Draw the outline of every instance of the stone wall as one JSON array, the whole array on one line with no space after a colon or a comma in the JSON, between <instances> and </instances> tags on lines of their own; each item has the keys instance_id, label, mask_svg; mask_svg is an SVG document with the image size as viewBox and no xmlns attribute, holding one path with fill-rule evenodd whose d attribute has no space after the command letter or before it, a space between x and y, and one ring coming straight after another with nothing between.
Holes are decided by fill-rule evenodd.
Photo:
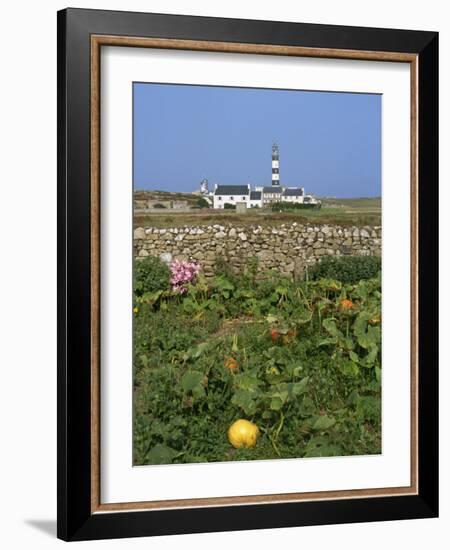
<instances>
[{"instance_id":1,"label":"stone wall","mask_svg":"<svg viewBox=\"0 0 450 550\"><path fill-rule=\"evenodd\" d=\"M347 227L331 225L302 225L294 222L275 226L248 225L236 226L215 224L214 225L166 228L138 228L134 230L134 251L137 258L165 255L165 259L187 259L199 262L207 276L213 274L214 266L217 257L222 257L237 271L249 258L257 256L260 270L275 268L284 273L296 276L303 272L306 266L311 265L324 255L381 255L381 227Z\"/></svg>"}]
</instances>

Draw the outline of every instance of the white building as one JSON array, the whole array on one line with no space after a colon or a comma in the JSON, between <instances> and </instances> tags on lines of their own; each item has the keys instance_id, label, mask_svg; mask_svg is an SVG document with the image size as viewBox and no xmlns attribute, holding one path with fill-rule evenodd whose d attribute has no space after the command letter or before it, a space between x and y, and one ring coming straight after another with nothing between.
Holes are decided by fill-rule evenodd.
<instances>
[{"instance_id":1,"label":"white building","mask_svg":"<svg viewBox=\"0 0 450 550\"><path fill-rule=\"evenodd\" d=\"M250 185L220 185L216 184L214 192L208 199L212 199L212 205L214 209L224 209L226 204L234 206L238 204L245 204L246 208L265 207L269 207L275 203L310 204L319 204L319 201L311 195L306 195L303 188L284 188L280 186L273 186L257 187L252 191Z\"/></svg>"},{"instance_id":2,"label":"white building","mask_svg":"<svg viewBox=\"0 0 450 550\"><path fill-rule=\"evenodd\" d=\"M305 196L303 187L299 188L284 188L281 199L282 202L287 202L300 204L304 202L304 196Z\"/></svg>"},{"instance_id":3,"label":"white building","mask_svg":"<svg viewBox=\"0 0 450 550\"><path fill-rule=\"evenodd\" d=\"M271 186L266 186L262 188L262 201L264 206L271 204L275 202L280 202L282 199L283 188L278 185L273 185Z\"/></svg>"},{"instance_id":4,"label":"white building","mask_svg":"<svg viewBox=\"0 0 450 550\"><path fill-rule=\"evenodd\" d=\"M313 195L304 195L303 202L305 204L321 204L321 201L317 200Z\"/></svg>"},{"instance_id":5,"label":"white building","mask_svg":"<svg viewBox=\"0 0 450 550\"><path fill-rule=\"evenodd\" d=\"M282 196L282 202L286 202L296 204L312 204L316 205L320 204L320 201L316 199L313 195L305 194L303 186L302 188L284 188Z\"/></svg>"},{"instance_id":6,"label":"white building","mask_svg":"<svg viewBox=\"0 0 450 550\"><path fill-rule=\"evenodd\" d=\"M221 209L225 208L225 203L234 206L239 203L244 203L249 207L250 199L250 185L218 185L216 184L213 196L213 209Z\"/></svg>"},{"instance_id":7,"label":"white building","mask_svg":"<svg viewBox=\"0 0 450 550\"><path fill-rule=\"evenodd\" d=\"M250 198L249 202L248 207L253 208L262 208L263 204L262 199L262 192L260 191L251 191L250 194Z\"/></svg>"},{"instance_id":8,"label":"white building","mask_svg":"<svg viewBox=\"0 0 450 550\"><path fill-rule=\"evenodd\" d=\"M201 181L200 192L203 195L209 195L209 184L208 179L205 178Z\"/></svg>"}]
</instances>

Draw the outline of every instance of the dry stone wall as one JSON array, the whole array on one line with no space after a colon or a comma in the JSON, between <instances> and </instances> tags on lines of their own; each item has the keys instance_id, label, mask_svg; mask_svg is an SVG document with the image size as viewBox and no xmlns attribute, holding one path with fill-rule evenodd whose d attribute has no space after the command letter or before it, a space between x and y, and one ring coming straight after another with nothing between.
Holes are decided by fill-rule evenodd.
<instances>
[{"instance_id":1,"label":"dry stone wall","mask_svg":"<svg viewBox=\"0 0 450 550\"><path fill-rule=\"evenodd\" d=\"M294 222L275 226L248 225L236 226L215 224L211 225L166 228L140 227L134 230L134 250L136 258L140 259L150 255L171 259L193 260L200 263L206 276L213 275L216 259L221 256L237 271L252 257L258 257L260 270L275 268L284 273L299 276L308 265L312 264L325 255L339 256L346 255L381 255L381 227L365 227L325 225L302 225Z\"/></svg>"}]
</instances>

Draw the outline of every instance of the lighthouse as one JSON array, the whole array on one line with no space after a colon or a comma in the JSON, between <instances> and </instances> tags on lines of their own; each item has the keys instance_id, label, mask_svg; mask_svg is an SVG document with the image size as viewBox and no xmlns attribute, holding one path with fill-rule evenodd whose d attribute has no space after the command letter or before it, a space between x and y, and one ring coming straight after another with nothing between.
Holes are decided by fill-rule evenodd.
<instances>
[{"instance_id":1,"label":"lighthouse","mask_svg":"<svg viewBox=\"0 0 450 550\"><path fill-rule=\"evenodd\" d=\"M279 174L279 150L278 146L275 142L272 146L272 186L278 186L280 185Z\"/></svg>"},{"instance_id":2,"label":"lighthouse","mask_svg":"<svg viewBox=\"0 0 450 550\"><path fill-rule=\"evenodd\" d=\"M208 178L207 180L206 178L201 181L200 193L203 195L208 195L209 193L209 185Z\"/></svg>"}]
</instances>

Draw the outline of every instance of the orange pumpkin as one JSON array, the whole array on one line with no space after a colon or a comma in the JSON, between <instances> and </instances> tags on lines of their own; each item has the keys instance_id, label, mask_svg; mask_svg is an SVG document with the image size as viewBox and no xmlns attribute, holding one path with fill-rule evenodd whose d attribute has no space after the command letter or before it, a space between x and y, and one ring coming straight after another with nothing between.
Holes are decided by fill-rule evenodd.
<instances>
[{"instance_id":1,"label":"orange pumpkin","mask_svg":"<svg viewBox=\"0 0 450 550\"><path fill-rule=\"evenodd\" d=\"M225 367L232 372L236 370L237 370L238 366L237 360L233 357L228 357L225 361Z\"/></svg>"},{"instance_id":2,"label":"orange pumpkin","mask_svg":"<svg viewBox=\"0 0 450 550\"><path fill-rule=\"evenodd\" d=\"M272 328L270 332L270 335L273 343L275 343L279 341L281 335L279 331L277 329L273 328Z\"/></svg>"},{"instance_id":3,"label":"orange pumpkin","mask_svg":"<svg viewBox=\"0 0 450 550\"><path fill-rule=\"evenodd\" d=\"M340 308L345 311L347 311L353 308L354 308L354 304L351 300L345 299L340 302Z\"/></svg>"}]
</instances>

